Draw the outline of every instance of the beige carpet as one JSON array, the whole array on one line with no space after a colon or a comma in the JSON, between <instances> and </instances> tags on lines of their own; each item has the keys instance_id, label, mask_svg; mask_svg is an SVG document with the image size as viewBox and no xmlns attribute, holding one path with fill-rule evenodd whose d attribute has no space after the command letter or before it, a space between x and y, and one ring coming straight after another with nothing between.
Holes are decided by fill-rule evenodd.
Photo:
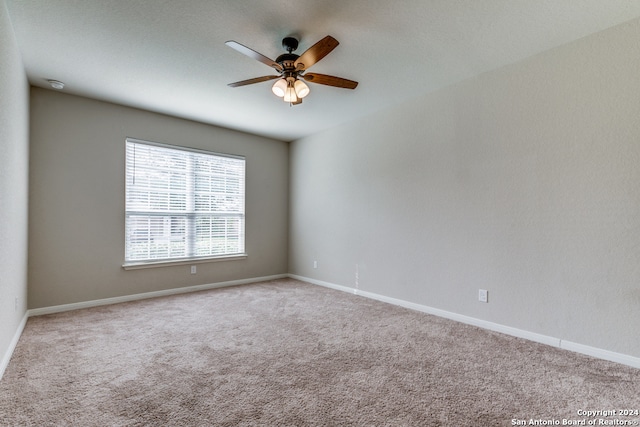
<instances>
[{"instance_id":1,"label":"beige carpet","mask_svg":"<svg viewBox=\"0 0 640 427\"><path fill-rule=\"evenodd\" d=\"M640 409L640 370L568 352L337 291L287 279L30 318L0 385L0 426L322 426L509 426L520 420L586 420L640 420L640 416L586 417L577 411Z\"/></svg>"}]
</instances>

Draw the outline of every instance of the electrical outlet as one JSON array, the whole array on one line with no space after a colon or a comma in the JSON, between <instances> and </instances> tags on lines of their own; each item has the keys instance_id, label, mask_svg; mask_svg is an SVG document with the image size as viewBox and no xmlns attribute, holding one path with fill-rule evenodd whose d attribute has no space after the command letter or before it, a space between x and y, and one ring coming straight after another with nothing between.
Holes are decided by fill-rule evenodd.
<instances>
[{"instance_id":1,"label":"electrical outlet","mask_svg":"<svg viewBox=\"0 0 640 427\"><path fill-rule=\"evenodd\" d=\"M193 265L192 265L190 269L191 274L196 274L197 272L197 266Z\"/></svg>"},{"instance_id":2,"label":"electrical outlet","mask_svg":"<svg viewBox=\"0 0 640 427\"><path fill-rule=\"evenodd\" d=\"M480 302L484 302L487 303L488 301L488 290L480 289L479 288L478 298Z\"/></svg>"},{"instance_id":3,"label":"electrical outlet","mask_svg":"<svg viewBox=\"0 0 640 427\"><path fill-rule=\"evenodd\" d=\"M316 260L314 260L313 263L313 268L316 269L317 269L317 265L318 265Z\"/></svg>"}]
</instances>

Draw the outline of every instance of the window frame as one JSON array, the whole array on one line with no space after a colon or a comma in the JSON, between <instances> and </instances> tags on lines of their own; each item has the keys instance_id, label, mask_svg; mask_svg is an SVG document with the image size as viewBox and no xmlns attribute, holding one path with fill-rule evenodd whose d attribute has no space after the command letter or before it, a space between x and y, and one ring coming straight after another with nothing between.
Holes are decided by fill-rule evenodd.
<instances>
[{"instance_id":1,"label":"window frame","mask_svg":"<svg viewBox=\"0 0 640 427\"><path fill-rule=\"evenodd\" d=\"M124 262L122 266L125 270L187 264L247 259L246 246L246 156L222 153L201 149L156 142L127 137L125 141L125 188L124 231L125 247ZM130 215L144 214L144 211L129 209L127 197L128 191L128 163L127 148L130 143L144 145L190 153L202 154L219 157L242 160L243 164L242 189L242 211L239 215L241 219L241 229L239 235L242 240L241 245L241 252L215 255L170 257L160 258L150 258L142 260L127 260L127 246L129 242L127 235L127 226ZM182 212L175 216L185 217L187 221L194 221L198 215L196 209ZM154 216L173 217L168 211L162 214L149 209L146 214L150 217ZM188 239L190 234L193 241L185 241L185 246L195 245L196 234L185 232L184 238ZM194 197L196 187L192 185L192 190L189 197Z\"/></svg>"}]
</instances>

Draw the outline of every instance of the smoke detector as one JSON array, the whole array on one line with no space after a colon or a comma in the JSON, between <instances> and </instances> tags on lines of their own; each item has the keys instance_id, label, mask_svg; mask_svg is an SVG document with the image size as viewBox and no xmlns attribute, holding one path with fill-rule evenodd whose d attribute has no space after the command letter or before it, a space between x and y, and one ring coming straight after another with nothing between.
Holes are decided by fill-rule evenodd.
<instances>
[{"instance_id":1,"label":"smoke detector","mask_svg":"<svg viewBox=\"0 0 640 427\"><path fill-rule=\"evenodd\" d=\"M49 79L47 81L53 89L61 90L63 89L65 85L63 82L55 80Z\"/></svg>"}]
</instances>

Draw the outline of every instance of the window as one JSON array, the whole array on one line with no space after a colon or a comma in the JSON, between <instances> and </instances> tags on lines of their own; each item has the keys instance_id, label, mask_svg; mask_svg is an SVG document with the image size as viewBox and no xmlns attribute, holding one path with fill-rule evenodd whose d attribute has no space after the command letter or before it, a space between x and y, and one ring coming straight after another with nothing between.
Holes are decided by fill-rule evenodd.
<instances>
[{"instance_id":1,"label":"window","mask_svg":"<svg viewBox=\"0 0 640 427\"><path fill-rule=\"evenodd\" d=\"M126 142L126 175L125 266L185 260L195 260L244 254L245 161L243 157L225 155L141 141L128 138Z\"/></svg>"}]
</instances>

